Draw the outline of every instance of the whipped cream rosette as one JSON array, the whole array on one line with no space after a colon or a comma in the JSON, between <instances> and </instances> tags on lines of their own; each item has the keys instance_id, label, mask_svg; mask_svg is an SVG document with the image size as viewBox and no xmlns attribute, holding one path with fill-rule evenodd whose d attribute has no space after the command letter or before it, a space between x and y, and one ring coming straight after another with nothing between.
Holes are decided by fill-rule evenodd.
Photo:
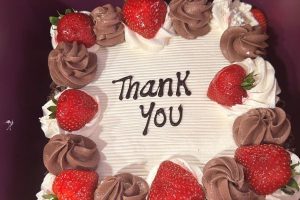
<instances>
[{"instance_id":1,"label":"whipped cream rosette","mask_svg":"<svg viewBox=\"0 0 300 200\"><path fill-rule=\"evenodd\" d=\"M94 80L96 74L97 66L97 58L96 54L88 52L84 45L77 42L70 43L64 42L60 42L55 49L50 52L48 59L48 64L50 75L52 79L57 86L64 86L74 88L81 88L85 86Z\"/></svg>"},{"instance_id":2,"label":"whipped cream rosette","mask_svg":"<svg viewBox=\"0 0 300 200\"><path fill-rule=\"evenodd\" d=\"M94 27L94 32L97 38L97 43L98 45L107 47L116 45L124 42L125 41L124 30L124 26L121 20L122 19L121 12L121 8L112 6L111 4L106 4L106 5L95 8L91 13L91 15L93 19L95 24Z\"/></svg>"},{"instance_id":3,"label":"whipped cream rosette","mask_svg":"<svg viewBox=\"0 0 300 200\"><path fill-rule=\"evenodd\" d=\"M203 185L206 191L207 199L216 200L226 200L224 199L238 200L242 199L261 200L265 199L264 196L260 196L251 190L248 184L245 179L245 175L243 170L243 166L237 163L233 158L227 157L219 157L211 160L206 164L203 170L203 175L202 182L203 180Z\"/></svg>"},{"instance_id":4,"label":"whipped cream rosette","mask_svg":"<svg viewBox=\"0 0 300 200\"><path fill-rule=\"evenodd\" d=\"M187 39L194 39L200 36L207 34L210 30L209 22L210 22L212 16L211 11L211 4L206 0L196 0L192 1L188 0L172 0L169 5L170 7L170 12L169 14L172 20L172 24L176 33L183 37Z\"/></svg>"},{"instance_id":5,"label":"whipped cream rosette","mask_svg":"<svg viewBox=\"0 0 300 200\"><path fill-rule=\"evenodd\" d=\"M257 26L258 27L251 27L249 24L244 26L239 26L229 27L223 34L220 41L220 46L223 54L225 58L232 62L236 62L241 61L247 58L255 58L259 56L263 56L267 54L265 49L269 46L266 42L267 38L268 40L268 35L263 31L261 27Z\"/></svg>"},{"instance_id":6,"label":"whipped cream rosette","mask_svg":"<svg viewBox=\"0 0 300 200\"><path fill-rule=\"evenodd\" d=\"M129 173L122 173L114 176L105 177L103 181L99 184L95 192L94 196L94 200L145 200L147 196L149 189L149 187L147 183L143 178L133 175Z\"/></svg>"},{"instance_id":7,"label":"whipped cream rosette","mask_svg":"<svg viewBox=\"0 0 300 200\"><path fill-rule=\"evenodd\" d=\"M283 145L288 138L291 132L291 125L289 120L287 119L285 111L277 107L272 109L270 108L258 108L249 110L248 112L238 117L235 121L233 125L233 136L235 141L238 146L245 145L252 145L265 143L269 143Z\"/></svg>"},{"instance_id":8,"label":"whipped cream rosette","mask_svg":"<svg viewBox=\"0 0 300 200\"><path fill-rule=\"evenodd\" d=\"M100 160L100 155L96 145L92 140L86 137L78 135L70 134L60 134L52 137L49 141L44 148L43 159L46 167L51 174L57 175L64 170L69 169L75 169L94 170L96 169Z\"/></svg>"},{"instance_id":9,"label":"whipped cream rosette","mask_svg":"<svg viewBox=\"0 0 300 200\"><path fill-rule=\"evenodd\" d=\"M227 28L234 26L243 26L248 24L252 26L257 26L258 24L257 20L256 20L251 12L252 5L244 3L239 0L214 0L212 9L213 17L212 22L211 20L211 25L214 29L218 29L219 31L223 33Z\"/></svg>"},{"instance_id":10,"label":"whipped cream rosette","mask_svg":"<svg viewBox=\"0 0 300 200\"><path fill-rule=\"evenodd\" d=\"M247 90L247 97L243 99L243 104L237 104L231 107L226 107L225 111L226 110L229 116L237 116L241 115L251 109L256 108L275 108L277 103L279 99L278 95L279 95L281 91L277 82L275 75L275 71L272 65L267 61L260 57L255 58L257 59L252 59L248 58L240 62L234 63L243 67L247 74L253 73L255 81L253 89Z\"/></svg>"},{"instance_id":11,"label":"whipped cream rosette","mask_svg":"<svg viewBox=\"0 0 300 200\"><path fill-rule=\"evenodd\" d=\"M54 181L56 177L56 176L50 173L48 173L44 178L44 179L41 185L41 191L36 194L37 200L45 200L45 195L49 195L53 194L52 186Z\"/></svg>"}]
</instances>

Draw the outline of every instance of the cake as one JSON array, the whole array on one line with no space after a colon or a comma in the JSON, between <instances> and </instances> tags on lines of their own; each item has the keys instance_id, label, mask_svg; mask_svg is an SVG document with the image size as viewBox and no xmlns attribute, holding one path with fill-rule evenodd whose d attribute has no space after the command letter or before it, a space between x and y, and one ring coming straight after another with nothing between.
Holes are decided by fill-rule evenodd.
<instances>
[{"instance_id":1,"label":"cake","mask_svg":"<svg viewBox=\"0 0 300 200\"><path fill-rule=\"evenodd\" d=\"M52 186L61 173L70 170L81 170L96 171L99 176L99 185L94 195L94 199L125 199L129 188L140 187L132 195L139 199L151 199L166 199L159 195L154 195L154 185L159 188L160 181L155 176L159 165L169 159L186 171L188 177L195 176L208 199L295 199L299 198L299 191L290 197L278 190L262 195L254 193L244 179L243 166L232 158L238 146L268 144L283 145L290 133L290 123L282 109L276 107L280 90L275 77L275 71L272 65L264 59L267 38L265 21L254 12L251 5L235 1L216 0L211 3L204 0L174 0L168 5L160 0L150 0L158 7L144 11L141 18L150 15L156 19L139 27L131 21L139 20L134 11L140 9L133 0L128 0L122 9L109 4L100 6L89 12L67 10L65 15L57 19L50 18L56 24L51 27L52 44L54 49L50 52L48 61L50 75L56 87L51 99L42 107L44 114L40 119L45 136L50 139L44 150L44 162L49 173L45 178L37 198L42 199L54 193ZM227 104L236 94L224 95L218 87L218 80L226 66L236 66L244 73L242 79L247 80L248 91L243 90L241 95L235 103ZM217 191L220 185L214 185L210 188L220 166L235 166L230 173L239 172L241 181L246 183L233 192L234 186ZM67 18L76 15L75 22L84 39L62 35L68 25ZM74 102L84 105L85 112L77 115L85 124L82 124L71 117L65 115L68 111L61 106L67 104L75 116L79 111ZM294 165L299 159L291 153ZM231 196L222 196L222 193L233 193ZM203 199L201 195L196 195L194 199ZM81 28L81 22L90 29ZM116 185L122 189L110 189ZM202 178L201 169L205 170ZM75 121L66 122L71 118ZM148 175L147 184L144 180ZM56 114L56 120L51 113ZM65 94L69 91L72 96ZM218 191L220 195L214 196ZM126 193L120 194L120 190ZM139 0L146 5L145 1Z\"/></svg>"}]
</instances>

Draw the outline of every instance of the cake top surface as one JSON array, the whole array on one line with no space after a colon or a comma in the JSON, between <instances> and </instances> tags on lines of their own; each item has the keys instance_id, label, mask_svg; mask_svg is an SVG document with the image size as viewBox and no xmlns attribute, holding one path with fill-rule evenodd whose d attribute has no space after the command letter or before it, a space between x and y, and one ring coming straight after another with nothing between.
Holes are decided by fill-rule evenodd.
<instances>
[{"instance_id":1,"label":"cake top surface","mask_svg":"<svg viewBox=\"0 0 300 200\"><path fill-rule=\"evenodd\" d=\"M253 11L251 5L239 2L215 0L213 3L203 0L196 1L174 0L168 5L161 0L140 1L141 5L132 0L128 0L122 9L109 4L100 6L89 12L66 11L65 15L56 19L52 18L51 36L54 49L49 55L48 61L51 78L57 86L68 87L65 91L55 92L54 98L43 106L44 116L40 119L46 136L51 139L44 149L44 163L51 174L44 179L45 185L37 198L47 194L64 195L63 189L58 189L62 175L66 173L73 178L73 170L96 170L103 183L98 185L95 195L96 199L123 199L124 195L128 194L142 200L147 198L154 199L164 195L168 196L173 188L163 191L156 189L175 181L170 179L165 182L165 173L174 173L171 168L189 177L185 185L191 185L193 192L188 194L175 187L176 198L191 197L214 199L215 192L220 192L219 198L232 190L227 188L216 189L217 185L210 184L214 178L207 174L208 169L219 170L215 165L226 166L230 170L225 177L238 175L243 184L235 188L236 192L230 194L233 199L243 196L252 199L277 199L276 195L286 197L280 190L267 193L259 193L248 179L246 171L241 170L243 164L232 158L238 146L251 145L265 143L284 144L290 133L290 124L283 110L276 107L280 90L276 80L274 67L263 58L266 52L268 38L264 18L256 16L262 11ZM104 195L105 188L115 184L119 185ZM85 93L74 97L78 88ZM128 192L129 185L136 188ZM142 179L148 176L148 184ZM178 173L171 177L176 179ZM204 167L204 178L201 171ZM288 159L291 155L286 153ZM92 105L98 105L96 109Z\"/></svg>"}]
</instances>

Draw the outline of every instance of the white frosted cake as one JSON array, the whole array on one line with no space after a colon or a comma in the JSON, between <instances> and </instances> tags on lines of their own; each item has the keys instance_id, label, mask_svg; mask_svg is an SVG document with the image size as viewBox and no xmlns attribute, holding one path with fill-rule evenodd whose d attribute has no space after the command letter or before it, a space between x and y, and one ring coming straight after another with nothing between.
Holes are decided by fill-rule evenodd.
<instances>
[{"instance_id":1,"label":"white frosted cake","mask_svg":"<svg viewBox=\"0 0 300 200\"><path fill-rule=\"evenodd\" d=\"M59 134L72 134L85 136L96 143L100 156L96 171L99 175L99 180L121 173L129 173L146 178L153 167L158 166L162 161L174 158L184 159L186 163L202 168L210 160L216 157L225 156L233 157L235 149L240 145L233 136L233 126L236 118L254 108L275 108L280 90L275 77L275 70L269 62L264 60L261 47L250 48L245 54L244 58L232 61L226 57L226 50L220 48L221 40L230 40L225 38L224 31L231 31L230 27L238 27L250 32L244 25L256 26L258 23L251 13L251 6L237 1L214 1L212 5L202 0L203 13L210 11L208 22L201 26L209 26L208 31L192 38L188 38L193 31L180 36L181 32L178 28L178 13L183 12L178 7L186 1L176 1L166 6L168 11L163 25L152 39L147 39L129 28L124 22L118 26L124 26L124 42L116 45L107 44L106 39L115 42L114 38L106 37L97 35L104 27L110 30L107 24L97 26L98 20L105 15L97 13L106 7L108 11L114 10L115 14L109 16L106 20L116 26L116 22L110 16L118 16L120 9L109 6L100 7L91 12L95 25L94 29L98 43L87 49L89 53L84 53L84 47L76 43L64 44L57 44L57 31L55 26L51 26L52 43L55 49L63 49L66 66L59 66L59 70L71 67L91 64L91 56L86 59L83 55L91 54L97 56L96 70L87 67L86 72L96 71L93 79L89 82L81 81L82 85L78 87L75 83L80 78L74 77L67 69L68 83L74 81L72 84L61 85L62 80L59 73L52 68L54 59L57 54L51 52L49 58L49 65L51 77L58 86L66 86L70 88L78 88L92 97L98 104L98 111L86 125L78 130L73 131L63 130L56 120L49 117L50 112L48 108L55 105L51 100L43 107L44 115L40 120L46 137L51 138ZM219 71L233 63L239 65L245 70L246 74L255 73L255 86L247 91L247 97L243 97L242 103L231 106L221 105L207 97L209 85ZM44 185L38 197L42 199L41 194L52 193L51 185L54 179L54 175L47 175L48 186ZM69 61L77 51L80 58L75 61ZM117 32L114 36L117 41L122 38L117 27ZM59 98L62 92L55 92L55 99ZM229 49L231 44L227 43L225 47ZM238 48L236 42L232 48ZM73 62L75 66L68 66Z\"/></svg>"}]
</instances>

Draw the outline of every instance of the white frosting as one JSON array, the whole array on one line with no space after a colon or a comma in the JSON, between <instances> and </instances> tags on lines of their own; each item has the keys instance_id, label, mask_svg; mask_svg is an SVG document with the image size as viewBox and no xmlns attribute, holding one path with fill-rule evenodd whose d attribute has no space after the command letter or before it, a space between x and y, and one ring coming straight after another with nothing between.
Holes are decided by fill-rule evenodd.
<instances>
[{"instance_id":1,"label":"white frosting","mask_svg":"<svg viewBox=\"0 0 300 200\"><path fill-rule=\"evenodd\" d=\"M130 48L128 42L112 47L94 50L98 57L97 79L82 89L93 96L97 96L101 103L101 114L97 116L95 122L84 132L84 128L76 133L87 136L95 142L101 154L101 159L97 171L101 178L123 172L131 173L145 178L154 165L158 165L163 158L169 158L173 155L180 155L189 163L200 167L217 155L224 156L233 156L236 145L232 137L232 126L234 119L228 117L223 107L218 105L207 97L207 89L215 74L230 63L224 57L220 49L219 43L222 32L213 27L211 31L206 35L190 41L180 37L172 37L163 50L149 53ZM131 93L131 98L119 100L119 96L122 88L122 81L114 84L111 82L130 75L134 76L132 82L138 81L140 85L139 90L150 80L155 80L154 91L158 88L159 79L171 78L173 95L168 97L167 84L162 97L138 97L137 101L132 98L135 88ZM177 72L181 72L181 80L186 76L186 70L191 72L186 82L187 86L192 93L190 96L186 95L183 87L180 88L181 96L176 96L177 84ZM143 104L146 113L149 109L151 101L156 103L149 124L147 136L143 136L143 131L146 125L147 119L142 117L140 108ZM162 107L166 114L166 123L162 128L154 125L155 112ZM173 107L173 120L177 122L179 114L178 108L181 104L183 108L182 121L176 128L170 124L170 107ZM261 84L256 88L264 88L268 93L270 99L275 98L274 94L264 87L264 77L257 76L261 79L256 82ZM269 64L264 66L268 72L267 83L275 79L269 71ZM251 99L258 100L262 98L257 90L251 89L255 95ZM126 94L128 87L128 80L123 88ZM258 102L248 108L261 107ZM158 121L162 122L162 115L157 115ZM258 70L255 64L253 68L260 72L264 67ZM242 110L248 110L245 104ZM169 24L168 19L166 19L165 25ZM240 112L241 110L236 107L236 111ZM151 48L146 44L146 49Z\"/></svg>"},{"instance_id":2,"label":"white frosting","mask_svg":"<svg viewBox=\"0 0 300 200\"><path fill-rule=\"evenodd\" d=\"M49 139L58 134L66 134L70 133L75 134L79 134L87 137L92 133L95 128L95 124L98 122L101 111L101 110L100 106L98 111L94 118L81 129L77 131L75 131L69 132L64 130L59 127L56 119L50 119L49 115L52 113L47 109L51 106L55 106L54 101L50 100L42 107L43 113L43 117L40 118L41 127L45 135ZM96 102L97 102L99 106L100 104L99 99L96 95L94 98ZM58 98L62 92L59 92L55 97L55 99L59 99Z\"/></svg>"},{"instance_id":3,"label":"white frosting","mask_svg":"<svg viewBox=\"0 0 300 200\"><path fill-rule=\"evenodd\" d=\"M37 200L44 200L43 195L52 194L53 194L52 188L54 181L56 177L56 176L50 173L48 173L45 177L42 183L41 187L41 191L36 194Z\"/></svg>"},{"instance_id":4,"label":"white frosting","mask_svg":"<svg viewBox=\"0 0 300 200\"><path fill-rule=\"evenodd\" d=\"M266 200L299 200L300 198L300 191L293 190L296 192L292 196L285 193L282 190L278 189L277 191L270 195L268 195L266 196ZM292 153L290 153L292 162L292 165L300 162L300 160L298 156ZM300 176L298 175L297 174L294 178L298 184L299 186L300 184ZM295 169L296 172L299 173L300 173L300 166L298 165Z\"/></svg>"},{"instance_id":5,"label":"white frosting","mask_svg":"<svg viewBox=\"0 0 300 200\"><path fill-rule=\"evenodd\" d=\"M128 46L129 45L131 48L136 49L140 49L146 51L151 51L155 52L161 50L168 44L171 37L175 35L175 33L172 27L172 24L171 19L169 15L169 8L168 6L168 11L166 15L165 21L163 25L159 30L155 36L155 37L151 39L147 39L137 33L133 31L127 26L124 23L125 27L125 40Z\"/></svg>"},{"instance_id":6,"label":"white frosting","mask_svg":"<svg viewBox=\"0 0 300 200\"><path fill-rule=\"evenodd\" d=\"M226 109L229 115L239 116L246 112L250 109L257 108L274 108L279 99L277 96L281 92L275 77L275 71L272 65L267 61L260 57L255 58L257 59L252 59L248 58L241 62L235 63L241 65L245 69L247 74L254 72L255 83L255 87L247 91L248 97L243 100L243 104L237 104L231 107Z\"/></svg>"},{"instance_id":7,"label":"white frosting","mask_svg":"<svg viewBox=\"0 0 300 200\"><path fill-rule=\"evenodd\" d=\"M254 26L258 25L258 23L251 13L251 9L252 7L250 4L242 3L238 0L214 0L213 5L212 11L213 15L213 19L211 21L211 26L214 28L218 29L223 33L228 27L233 26L241 26L247 24L251 24L249 25Z\"/></svg>"},{"instance_id":8,"label":"white frosting","mask_svg":"<svg viewBox=\"0 0 300 200\"><path fill-rule=\"evenodd\" d=\"M189 163L184 160L180 158L169 158L171 159L167 159L174 163L179 165L185 169L193 174L193 175L197 180L199 184L202 184L202 178L203 174L201 170L198 166L194 165L190 165ZM155 165L150 171L148 175L146 180L149 186L151 187L152 183L154 180L158 170L160 166L161 165Z\"/></svg>"},{"instance_id":9,"label":"white frosting","mask_svg":"<svg viewBox=\"0 0 300 200\"><path fill-rule=\"evenodd\" d=\"M42 108L43 113L43 117L39 118L40 119L41 127L41 128L45 134L45 135L47 138L51 138L56 135L60 133L61 131L57 123L57 120L55 119L50 119L49 115L52 113L48 110L49 107L54 106L55 106L54 102L51 100L49 100ZM59 96L60 95L56 95L55 98L57 99Z\"/></svg>"}]
</instances>

